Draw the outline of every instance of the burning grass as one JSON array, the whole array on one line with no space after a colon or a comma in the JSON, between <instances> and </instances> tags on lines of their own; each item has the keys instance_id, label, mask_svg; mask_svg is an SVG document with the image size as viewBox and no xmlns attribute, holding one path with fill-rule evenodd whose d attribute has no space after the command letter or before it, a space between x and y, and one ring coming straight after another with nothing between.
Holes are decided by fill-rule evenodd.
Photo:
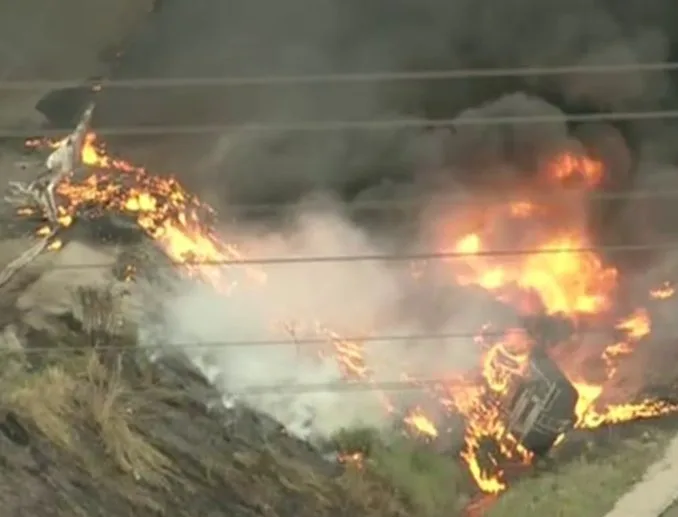
<instances>
[{"instance_id":1,"label":"burning grass","mask_svg":"<svg viewBox=\"0 0 678 517\"><path fill-rule=\"evenodd\" d=\"M187 469L181 453L169 452L168 441L151 435L139 423L145 420L153 427L163 425L162 416L176 408L175 402L156 413L151 406L166 403L168 388L151 383L143 389L127 380L122 356L107 357L95 345L117 326L115 303L109 292L82 291L79 298L89 309L83 311L85 330L80 337L81 349L67 353L58 347L38 363L16 353L4 355L0 378L0 405L6 416L3 427L7 428L8 414L49 443L88 477L116 492L134 508L167 514L167 500L178 485L194 495L206 484L280 515L291 497L315 515L360 513L370 516L391 516L452 517L460 514L477 490L463 464L425 440L412 439L395 432L387 436L368 430L345 431L336 437L332 447L349 454L343 475L323 473L302 458L280 448L274 438L267 438L261 443L224 453L192 444L193 467ZM631 429L602 430L576 435L557 448L553 462L546 467L537 465L533 472L510 484L510 488L488 510L487 517L554 514L564 516L601 517L624 491L640 478L649 464L660 455L676 427L637 422ZM250 443L252 431L247 429L243 443Z\"/></svg>"},{"instance_id":2,"label":"burning grass","mask_svg":"<svg viewBox=\"0 0 678 517\"><path fill-rule=\"evenodd\" d=\"M0 504L11 514L40 515L43 507L53 508L57 517L151 515L174 517L220 513L237 516L331 516L405 517L411 507L397 491L375 477L359 471L345 473L304 444L286 436L274 422L246 410L238 411L235 420L223 410L206 410L205 403L216 394L181 361L150 364L138 358L131 344L127 354L111 354L111 330L119 324L111 291L81 291L84 331L70 335L61 348L56 342L41 343L55 346L48 354L17 350L0 357L0 461L8 474L0 493Z\"/></svg>"},{"instance_id":3,"label":"burning grass","mask_svg":"<svg viewBox=\"0 0 678 517\"><path fill-rule=\"evenodd\" d=\"M678 425L673 419L648 422L636 422L623 429L608 429L576 434L556 449L548 459L538 462L533 469L513 481L506 492L496 498L477 498L477 492L462 464L450 455L441 453L424 444L400 437L392 438L381 436L375 431L361 430L339 433L333 445L344 452L349 472L359 472L363 479L374 477L404 496L418 515L429 517L462 515L464 509L474 515L496 517L557 515L561 517L603 517L620 497L642 478L648 467L661 457L671 439L675 436Z\"/></svg>"},{"instance_id":4,"label":"burning grass","mask_svg":"<svg viewBox=\"0 0 678 517\"><path fill-rule=\"evenodd\" d=\"M466 375L450 377L427 393L428 402L462 418L466 424L461 455L479 490L494 495L506 490L504 462L528 469L536 452L514 434L516 421L506 422L515 402L529 399L515 396L530 373L535 355L542 354L554 363L552 369L571 388L573 407L554 417L569 424L550 431L554 439L572 423L579 431L678 411L678 406L655 399L635 399L644 387L619 381L623 364L637 364L631 357L651 340L652 329L662 323L657 317L660 301L655 292L657 286L648 285L628 300L624 265L596 250L597 237L591 233L585 210L588 193L604 187L605 165L581 151L564 150L544 164L534 184L520 186L510 199L495 199L462 208L450 203L450 213L441 214L440 232L433 228L434 249L455 254L445 265L449 284L482 291L486 298L501 303L520 321L519 328L506 329L500 322L487 322L473 341L484 350L477 368ZM109 156L102 142L90 133L82 150L82 162L91 167L85 179L67 178L57 188L60 200L57 228L39 228L38 233L66 230L78 220L93 219L112 212L128 217L174 262L183 264L182 272L225 292L233 282L225 268L204 267L201 263L240 261L242 254L218 233L212 223L216 213L172 179L154 175L143 168ZM434 515L442 508L449 512L457 505L446 498L436 503L438 486L414 473L418 455L389 440L370 460L369 476L402 493L421 514ZM319 336L331 342L346 379L371 381L363 343L344 340L338 332L315 324ZM440 433L427 414L407 415L411 434L425 433L432 438ZM553 337L550 328L527 329L523 323L534 318L551 322L562 320L568 331ZM483 448L488 441L497 447L489 466L483 462ZM264 271L252 266L246 270L256 282L266 283ZM523 236L507 245L507 236ZM32 214L29 208L21 207L21 214ZM540 399L546 408L547 395ZM548 190L546 197L535 193ZM428 464L427 472L438 468ZM439 485L449 488L450 480Z\"/></svg>"}]
</instances>

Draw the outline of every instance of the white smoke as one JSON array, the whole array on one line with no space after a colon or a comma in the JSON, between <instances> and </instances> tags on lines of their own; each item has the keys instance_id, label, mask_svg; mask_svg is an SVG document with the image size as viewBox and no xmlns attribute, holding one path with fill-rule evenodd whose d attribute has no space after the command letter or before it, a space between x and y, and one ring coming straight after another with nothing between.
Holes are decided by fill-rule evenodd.
<instances>
[{"instance_id":1,"label":"white smoke","mask_svg":"<svg viewBox=\"0 0 678 517\"><path fill-rule=\"evenodd\" d=\"M237 277L238 285L227 295L216 292L212 287L188 282L179 289L180 294L168 301L165 310L165 331L176 346L187 344L184 351L217 387L277 419L292 432L303 437L326 437L341 429L356 426L380 427L391 424L393 417L386 411L382 392L370 389L349 390L335 389L319 390L317 385L341 385L345 378L330 343L297 344L291 336L291 332L303 339L327 336L317 325L345 336L380 335L415 335L427 331L419 315L427 312L425 296L408 310L406 286L413 284L409 264L349 260L330 262L296 262L233 267L225 274ZM375 246L365 234L333 211L302 211L291 229L282 233L246 237L248 256L281 258L375 256L388 252ZM401 381L403 372L418 377L432 378L465 366L473 355L471 342L444 343L422 340L402 341L366 342L364 356L372 381L389 383ZM398 393L388 392L387 396L396 406L421 402L423 394L408 390ZM446 330L467 331L458 312L452 312L438 332ZM228 346L228 341L279 341L271 345ZM260 283L250 278L246 269L250 267L266 274L266 281ZM201 342L205 348L189 346ZM265 392L250 393L263 387Z\"/></svg>"}]
</instances>

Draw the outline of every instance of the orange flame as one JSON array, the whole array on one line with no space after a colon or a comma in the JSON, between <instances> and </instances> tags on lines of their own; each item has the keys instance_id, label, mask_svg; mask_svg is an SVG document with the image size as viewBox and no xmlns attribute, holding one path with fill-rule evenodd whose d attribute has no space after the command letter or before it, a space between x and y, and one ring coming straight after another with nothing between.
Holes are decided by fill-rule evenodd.
<instances>
[{"instance_id":1,"label":"orange flame","mask_svg":"<svg viewBox=\"0 0 678 517\"><path fill-rule=\"evenodd\" d=\"M564 184L574 181L582 183L584 187L592 188L599 185L604 175L604 167L602 163L582 155L571 153L563 153L554 157L548 169L548 175L559 183Z\"/></svg>"},{"instance_id":2,"label":"orange flame","mask_svg":"<svg viewBox=\"0 0 678 517\"><path fill-rule=\"evenodd\" d=\"M548 205L525 200L482 206L482 212L455 212L442 237L445 242L453 242L451 248L461 256L449 260L450 270L457 284L479 286L498 299L511 305L523 313L544 313L569 318L577 329L580 319L594 317L604 320L613 312L619 279L618 269L606 264L592 246L581 205L569 206L570 197L565 204L553 198ZM495 493L506 488L506 480L497 460L491 458L484 469L480 466L481 442L489 440L498 446L503 459L523 463L531 461L530 453L505 432L505 414L499 409L507 402L511 384L524 373L520 369L526 364L530 346L526 339L519 340L514 333L512 349L502 339L491 345L482 362L482 386L467 400L468 389L457 387L456 409L467 417L466 445L462 455L479 487L486 492ZM677 408L655 401L607 405L601 402L605 389L604 381L585 381L578 365L561 360L559 364L579 394L575 410L576 426L586 428L661 415ZM637 343L650 334L651 322L648 311L641 308L619 321L615 326L624 339L603 347L600 357L605 379L610 379L616 374L619 361L633 352ZM603 180L603 165L584 156L564 154L556 157L546 169L546 175L557 185L568 186L574 184L587 188L595 187ZM651 293L656 300L674 294L668 285ZM515 237L508 248L502 244L506 235ZM457 233L469 224L474 228L470 233ZM520 253L521 248L534 249L535 253ZM497 249L506 249L507 253L492 253ZM510 255L513 247L517 248L515 255Z\"/></svg>"},{"instance_id":3,"label":"orange flame","mask_svg":"<svg viewBox=\"0 0 678 517\"><path fill-rule=\"evenodd\" d=\"M513 202L492 204L475 213L455 213L442 238L444 247L462 255L449 261L451 276L457 284L478 286L498 300L510 304L522 313L542 313L564 316L577 325L581 319L595 317L607 321L613 314L620 273L594 251L580 207L554 201L546 205L524 198ZM242 255L205 222L214 212L172 178L161 178L123 160L111 158L94 134L88 135L82 158L94 170L81 182L71 178L58 186L60 225L69 226L77 219L108 210L127 214L176 262L184 265L187 272L220 287L225 283L223 268L205 267L205 263L242 260ZM499 493L509 485L501 462L528 465L533 455L507 431L505 411L513 386L524 374L533 343L523 330L514 330L490 343L481 337L476 340L486 347L478 370L426 388L443 409L461 413L467 422L461 456L482 492ZM673 411L677 408L654 400L609 405L601 403L605 390L604 381L592 382L571 362L559 361L559 365L580 395L575 410L577 427L592 428L639 418L647 418ZM597 350L605 379L615 376L619 361L633 353L636 346L652 332L650 313L641 307L614 325L619 338ZM573 184L590 190L603 180L604 165L583 155L565 153L558 156L544 170L555 189ZM328 340L345 377L371 381L372 374L366 362L362 343L347 341L333 331L317 324L314 331ZM406 414L405 423L413 432L434 439L441 434L433 418L419 407ZM673 286L666 284L650 292L651 299L666 299L674 294ZM492 254L492 249L533 248L538 253ZM362 465L363 454L341 456L340 461ZM382 393L385 410L396 413L392 402ZM253 277L262 281L266 277L259 270L250 270ZM33 211L24 207L18 213L29 216ZM37 231L47 235L51 230L45 226ZM59 248L61 241L54 241L53 248ZM487 453L488 443L494 447Z\"/></svg>"},{"instance_id":4,"label":"orange flame","mask_svg":"<svg viewBox=\"0 0 678 517\"><path fill-rule=\"evenodd\" d=\"M423 413L421 409L417 408L404 418L404 422L421 434L435 439L439 433L434 423Z\"/></svg>"},{"instance_id":5,"label":"orange flame","mask_svg":"<svg viewBox=\"0 0 678 517\"><path fill-rule=\"evenodd\" d=\"M658 300L662 300L670 298L675 294L675 289L670 282L665 282L658 288L650 290L650 294L651 298Z\"/></svg>"}]
</instances>

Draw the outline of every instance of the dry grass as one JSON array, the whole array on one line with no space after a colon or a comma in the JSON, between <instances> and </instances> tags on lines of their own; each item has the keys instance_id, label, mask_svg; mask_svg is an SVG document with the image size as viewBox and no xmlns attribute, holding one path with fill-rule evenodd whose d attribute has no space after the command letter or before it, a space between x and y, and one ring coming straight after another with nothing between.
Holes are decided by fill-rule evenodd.
<instances>
[{"instance_id":1,"label":"dry grass","mask_svg":"<svg viewBox=\"0 0 678 517\"><path fill-rule=\"evenodd\" d=\"M265 440L257 437L255 426L230 431L228 440L220 437L221 425L217 418L210 422L215 428L215 438L221 445L184 442L181 431L174 437L170 419L165 421L156 406L181 413L180 407L166 404L168 397L178 404L182 397L166 386L152 383L145 389L145 376L118 353L111 353L107 339L118 330L120 324L115 295L111 291L95 292L86 290L80 292L82 332L75 332L60 349L56 343L54 350L36 362L19 352L0 357L0 412L12 412L36 444L49 445L42 450L55 449L55 461L71 471L76 468L97 486L104 486L107 494L116 494L143 513L168 514L168 503L180 490L185 498L216 490L221 497L230 497L247 507L260 508L269 516L284 515L288 506L295 515L335 516L360 514L377 517L404 517L408 514L399 491L372 474L365 476L363 472L351 472L344 476L330 474L319 460L296 453L288 438ZM87 513L80 501L70 504L77 515ZM164 430L156 435L153 423L157 417ZM173 514L187 515L195 509L187 507ZM407 483L404 479L398 482L405 490Z\"/></svg>"},{"instance_id":2,"label":"dry grass","mask_svg":"<svg viewBox=\"0 0 678 517\"><path fill-rule=\"evenodd\" d=\"M608 438L612 441L598 446L591 442L583 453L567 462L559 463L556 469L546 472L537 470L533 475L514 484L489 510L486 517L507 517L515 515L526 517L540 517L546 515L557 517L602 517L613 507L616 500L641 479L649 466L660 458L670 440L675 434L675 429L662 429L647 425L633 438Z\"/></svg>"},{"instance_id":3,"label":"dry grass","mask_svg":"<svg viewBox=\"0 0 678 517\"><path fill-rule=\"evenodd\" d=\"M157 450L140 434L133 428L133 421L139 409L137 404L138 394L134 394L121 377L122 368L119 362L113 369L104 367L98 358L95 356L90 359L87 371L89 391L84 401L85 415L95 426L107 454L122 471L133 475L136 480L142 479L149 484L168 488L167 481L172 472L172 462Z\"/></svg>"},{"instance_id":4,"label":"dry grass","mask_svg":"<svg viewBox=\"0 0 678 517\"><path fill-rule=\"evenodd\" d=\"M172 461L155 448L135 427L134 422L141 405L148 402L138 388L130 386L123 377L121 355L114 359L97 349L107 332L119 323L110 292L102 291L99 297L91 289L77 293L83 303L83 321L86 330L78 341L64 343L69 349L55 347L54 351L40 358L39 364L30 361L28 356L17 352L3 355L0 371L0 411L14 413L22 423L35 430L94 478L107 482L117 477L127 477L132 481L142 480L148 486L167 489L174 472ZM117 485L123 493L130 485L122 482ZM139 494L129 492L127 496L135 499ZM82 345L73 351L74 345Z\"/></svg>"},{"instance_id":5,"label":"dry grass","mask_svg":"<svg viewBox=\"0 0 678 517\"><path fill-rule=\"evenodd\" d=\"M51 441L62 448L70 450L74 448L73 420L79 410L77 402L80 382L60 366L50 365L38 373L32 375L25 366L13 358L7 358L0 379L0 402L4 411L12 411L32 422L38 430Z\"/></svg>"},{"instance_id":6,"label":"dry grass","mask_svg":"<svg viewBox=\"0 0 678 517\"><path fill-rule=\"evenodd\" d=\"M120 471L154 485L163 485L171 471L171 462L155 449L134 429L135 399L139 399L125 383L121 377L119 368L105 367L95 350L93 350L58 360L33 373L18 361L13 361L11 369L5 369L0 377L0 406L6 411L12 411L24 421L29 422L47 439L78 460L80 464L94 475L101 474L102 459L111 461ZM103 450L103 457L94 453L91 447L84 447L83 442L93 439L89 435L93 436Z\"/></svg>"}]
</instances>

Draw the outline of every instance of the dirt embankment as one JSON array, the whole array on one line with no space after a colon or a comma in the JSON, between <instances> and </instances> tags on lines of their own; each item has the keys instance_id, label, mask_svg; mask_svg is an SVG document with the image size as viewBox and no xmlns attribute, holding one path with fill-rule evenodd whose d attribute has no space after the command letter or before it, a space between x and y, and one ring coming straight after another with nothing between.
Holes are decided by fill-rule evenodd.
<instances>
[{"instance_id":1,"label":"dirt embankment","mask_svg":"<svg viewBox=\"0 0 678 517\"><path fill-rule=\"evenodd\" d=\"M161 515L166 517L221 516L235 517L404 516L407 512L393 488L372 481L358 471L346 471L303 442L288 436L277 422L241 406L225 410L219 394L183 359L165 356L152 362L147 351L137 347L135 300L124 302L127 283L116 279L115 264L120 261L121 247L94 246L84 242L69 242L57 253L47 253L20 270L0 291L0 461L3 476L0 485L0 503L4 517L118 517ZM33 238L2 239L0 269L29 246ZM102 264L102 268L78 269L77 264ZM136 251L148 249L142 242ZM121 253L133 253L132 246Z\"/></svg>"},{"instance_id":2,"label":"dirt embankment","mask_svg":"<svg viewBox=\"0 0 678 517\"><path fill-rule=\"evenodd\" d=\"M49 361L39 372L6 368L0 381L3 389L0 429L0 460L4 473L0 493L3 515L44 517L161 515L170 517L209 516L267 516L366 515L397 515L395 508L371 508L370 498L353 494L348 481L336 469L303 444L284 435L275 423L244 409L237 414L207 409L205 401L216 395L182 364L158 364L144 374L153 377L152 387L130 382L128 374L123 375L93 357L72 355L65 361L63 356Z\"/></svg>"}]
</instances>

